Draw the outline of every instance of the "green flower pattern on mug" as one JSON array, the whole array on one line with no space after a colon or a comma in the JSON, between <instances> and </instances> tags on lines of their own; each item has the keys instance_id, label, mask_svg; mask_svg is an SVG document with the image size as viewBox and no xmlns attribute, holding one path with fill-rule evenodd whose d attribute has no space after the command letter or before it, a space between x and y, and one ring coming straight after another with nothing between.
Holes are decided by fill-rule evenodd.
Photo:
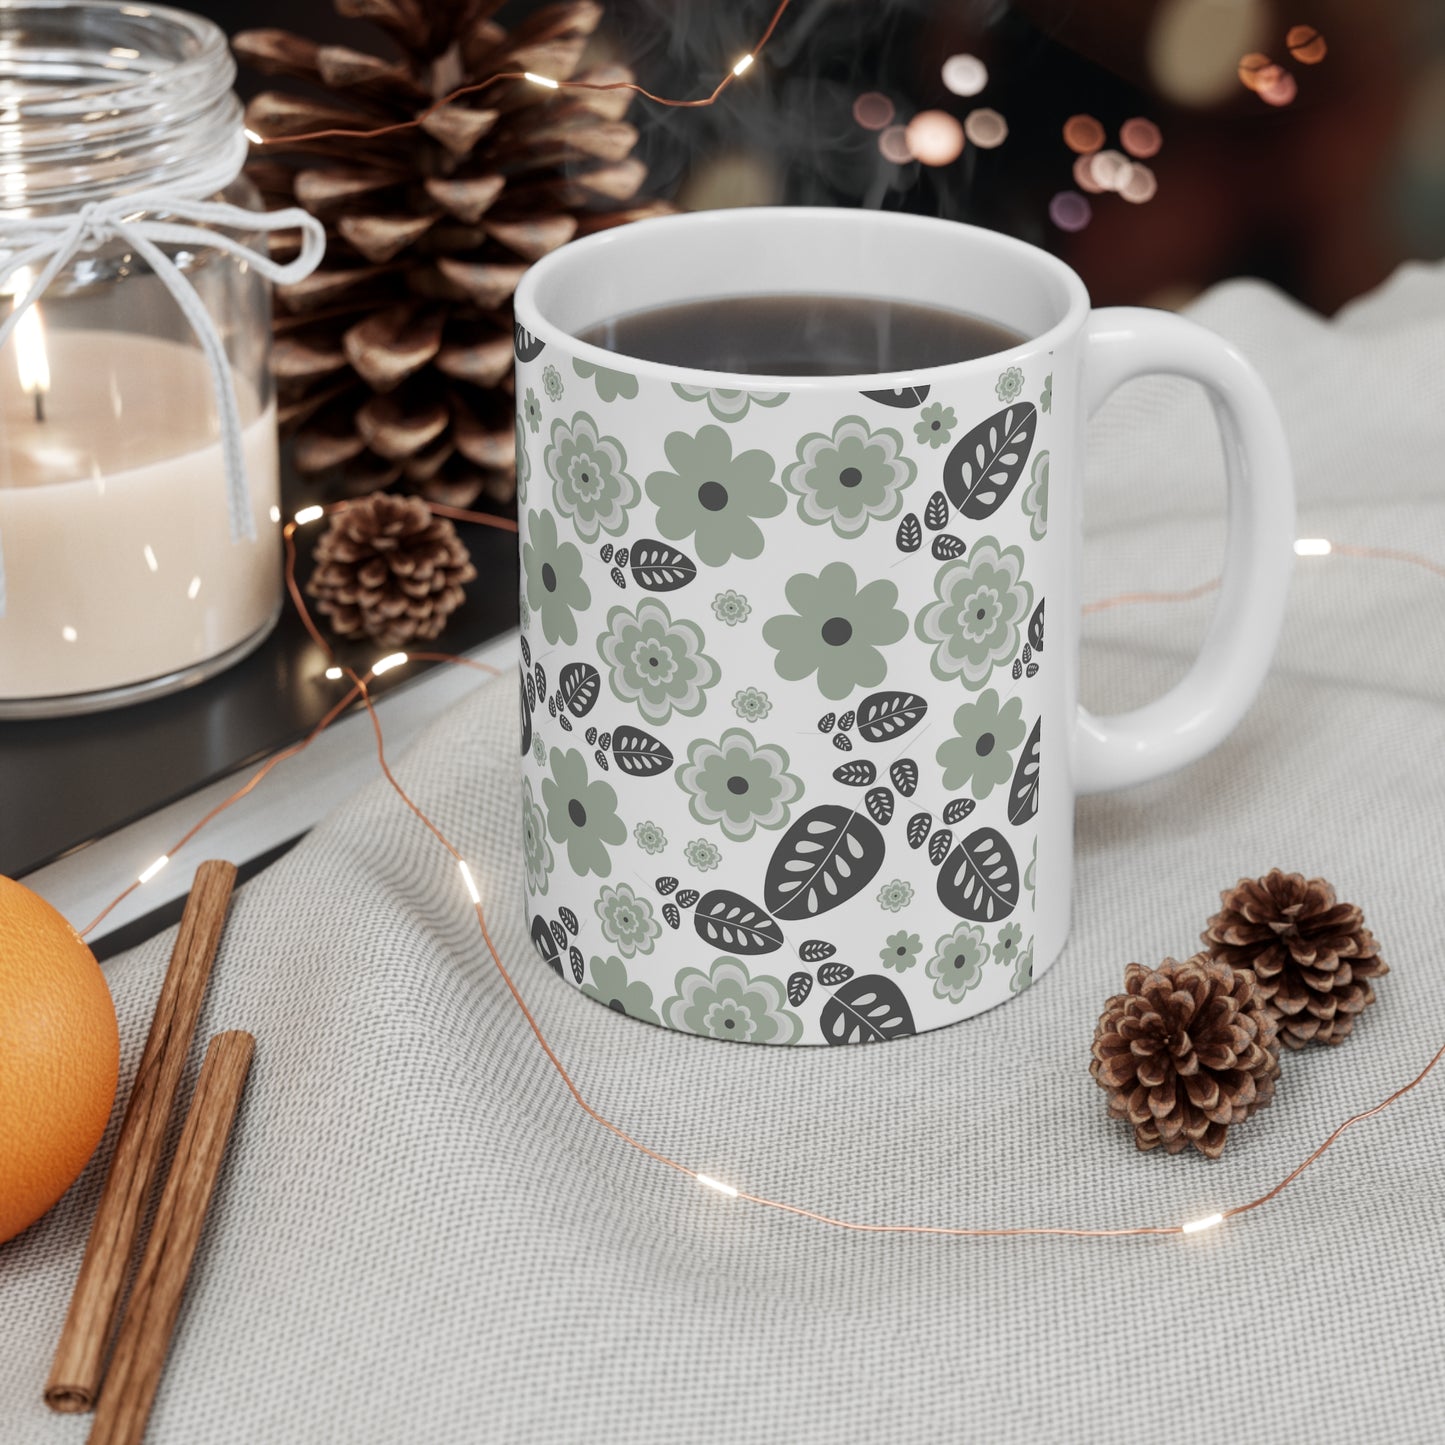
<instances>
[{"instance_id":1,"label":"green flower pattern on mug","mask_svg":"<svg viewBox=\"0 0 1445 1445\"><path fill-rule=\"evenodd\" d=\"M625 963L615 957L600 958L593 956L589 964L589 977L581 986L581 992L616 1012L656 1025L661 1022L653 1008L653 996L651 988L641 980L628 980Z\"/></svg>"},{"instance_id":2,"label":"green flower pattern on mug","mask_svg":"<svg viewBox=\"0 0 1445 1445\"><path fill-rule=\"evenodd\" d=\"M528 426L533 434L537 434L540 429L543 415L541 406L532 387L526 389L523 406L523 410Z\"/></svg>"},{"instance_id":3,"label":"green flower pattern on mug","mask_svg":"<svg viewBox=\"0 0 1445 1445\"><path fill-rule=\"evenodd\" d=\"M938 940L933 954L925 966L925 974L933 980L933 992L936 997L957 1004L981 981L990 952L981 926L971 923L962 923Z\"/></svg>"},{"instance_id":4,"label":"green flower pattern on mug","mask_svg":"<svg viewBox=\"0 0 1445 1445\"><path fill-rule=\"evenodd\" d=\"M777 407L787 400L789 394L785 392L750 392L742 390L696 388L674 383L673 389L677 395L685 400L694 402L705 401L711 414L719 421L729 423L739 421L746 416L752 405L767 408Z\"/></svg>"},{"instance_id":5,"label":"green flower pattern on mug","mask_svg":"<svg viewBox=\"0 0 1445 1445\"><path fill-rule=\"evenodd\" d=\"M1049 452L1044 449L1033 461L1029 484L1024 491L1021 499L1023 511L1030 519L1030 535L1035 540L1040 540L1046 535L1048 520Z\"/></svg>"},{"instance_id":6,"label":"green flower pattern on mug","mask_svg":"<svg viewBox=\"0 0 1445 1445\"><path fill-rule=\"evenodd\" d=\"M990 688L979 694L977 701L961 705L954 714L954 736L945 740L937 749L936 758L943 770L943 787L951 792L969 784L973 798L981 801L989 796L995 787L1007 785L1013 773L1013 753L1024 740L1027 729L1022 717L1022 700L1016 696L1001 704L998 692Z\"/></svg>"},{"instance_id":7,"label":"green flower pattern on mug","mask_svg":"<svg viewBox=\"0 0 1445 1445\"><path fill-rule=\"evenodd\" d=\"M1021 993L1031 987L1033 966L1033 938L1031 937L1026 947L1017 952L1014 971L1010 981L1010 991L1015 994Z\"/></svg>"},{"instance_id":8,"label":"green flower pattern on mug","mask_svg":"<svg viewBox=\"0 0 1445 1445\"><path fill-rule=\"evenodd\" d=\"M699 558L709 566L723 566L734 558L751 559L762 555L765 536L758 522L778 516L787 507L786 493L772 480L775 468L772 457L758 449L743 450L734 457L731 437L720 426L706 425L694 435L679 431L669 434L663 448L672 470L652 472L646 480L646 493L657 508L657 528L662 536L675 542L690 538Z\"/></svg>"},{"instance_id":9,"label":"green flower pattern on mug","mask_svg":"<svg viewBox=\"0 0 1445 1445\"><path fill-rule=\"evenodd\" d=\"M901 973L909 969L916 963L923 946L921 938L914 932L900 931L889 935L879 953L880 960L884 967L896 970Z\"/></svg>"},{"instance_id":10,"label":"green flower pattern on mug","mask_svg":"<svg viewBox=\"0 0 1445 1445\"><path fill-rule=\"evenodd\" d=\"M1025 380L1023 371L1018 366L1011 366L1000 374L994 390L1000 402L1007 404L1016 400L1022 392Z\"/></svg>"},{"instance_id":11,"label":"green flower pattern on mug","mask_svg":"<svg viewBox=\"0 0 1445 1445\"><path fill-rule=\"evenodd\" d=\"M629 884L602 887L594 910L600 920L604 936L616 946L624 958L651 953L661 932L661 924L656 920L651 902L637 895Z\"/></svg>"},{"instance_id":12,"label":"green flower pattern on mug","mask_svg":"<svg viewBox=\"0 0 1445 1445\"><path fill-rule=\"evenodd\" d=\"M683 968L676 976L673 995L661 1006L662 1019L669 1027L702 1035L741 1042L769 1044L790 1044L802 1035L802 1020L787 1007L783 982L767 975L750 976L747 967L735 957L719 957L707 972L697 968Z\"/></svg>"},{"instance_id":13,"label":"green flower pattern on mug","mask_svg":"<svg viewBox=\"0 0 1445 1445\"><path fill-rule=\"evenodd\" d=\"M1031 903L1034 897L1038 847L1037 836L1035 834L1029 863L1024 873L1023 885L1030 895Z\"/></svg>"},{"instance_id":14,"label":"green flower pattern on mug","mask_svg":"<svg viewBox=\"0 0 1445 1445\"><path fill-rule=\"evenodd\" d=\"M583 561L580 550L572 542L559 542L555 517L550 511L531 511L527 518L527 538L522 547L522 565L526 602L539 619L544 636L550 644L575 644L579 637L575 612L585 612L591 603L591 592L582 575Z\"/></svg>"},{"instance_id":15,"label":"green flower pattern on mug","mask_svg":"<svg viewBox=\"0 0 1445 1445\"><path fill-rule=\"evenodd\" d=\"M896 913L908 906L912 902L914 891L912 885L903 880L894 880L882 886L877 895L877 901L880 907L886 911Z\"/></svg>"},{"instance_id":16,"label":"green flower pattern on mug","mask_svg":"<svg viewBox=\"0 0 1445 1445\"><path fill-rule=\"evenodd\" d=\"M748 722L756 722L767 718L772 706L767 693L752 686L736 692L732 701L733 708L738 717Z\"/></svg>"},{"instance_id":17,"label":"green flower pattern on mug","mask_svg":"<svg viewBox=\"0 0 1445 1445\"><path fill-rule=\"evenodd\" d=\"M607 630L598 637L597 650L609 668L609 684L615 696L625 703L636 703L644 719L663 724L675 713L692 717L704 709L707 690L719 679L718 665L703 652L704 638L700 628L688 619L673 620L666 606L652 597L639 602L635 613L624 606L616 606L608 613Z\"/></svg>"},{"instance_id":18,"label":"green flower pattern on mug","mask_svg":"<svg viewBox=\"0 0 1445 1445\"><path fill-rule=\"evenodd\" d=\"M549 755L550 776L542 780L541 788L550 839L566 849L568 862L575 875L608 877L613 869L609 849L626 842L627 828L617 812L617 794L607 781L589 779L586 757L579 751L552 748Z\"/></svg>"},{"instance_id":19,"label":"green flower pattern on mug","mask_svg":"<svg viewBox=\"0 0 1445 1445\"><path fill-rule=\"evenodd\" d=\"M542 737L539 733L534 735L533 744L533 757L539 766L545 766L547 753L546 745Z\"/></svg>"},{"instance_id":20,"label":"green flower pattern on mug","mask_svg":"<svg viewBox=\"0 0 1445 1445\"><path fill-rule=\"evenodd\" d=\"M712 604L714 615L727 626L735 626L745 621L750 615L752 609L745 596L730 589L716 595Z\"/></svg>"},{"instance_id":21,"label":"green flower pattern on mug","mask_svg":"<svg viewBox=\"0 0 1445 1445\"><path fill-rule=\"evenodd\" d=\"M920 444L927 444L932 450L947 445L957 424L956 414L953 407L934 402L923 407L919 420L914 423L915 436Z\"/></svg>"},{"instance_id":22,"label":"green flower pattern on mug","mask_svg":"<svg viewBox=\"0 0 1445 1445\"><path fill-rule=\"evenodd\" d=\"M667 842L665 831L651 820L637 823L633 831L634 839L642 850L650 855L660 854L666 847Z\"/></svg>"},{"instance_id":23,"label":"green flower pattern on mug","mask_svg":"<svg viewBox=\"0 0 1445 1445\"><path fill-rule=\"evenodd\" d=\"M555 366L549 364L544 367L542 380L544 389L551 400L555 402L561 399L564 392L564 387L560 374Z\"/></svg>"},{"instance_id":24,"label":"green flower pattern on mug","mask_svg":"<svg viewBox=\"0 0 1445 1445\"><path fill-rule=\"evenodd\" d=\"M792 804L803 794L802 780L789 770L789 754L775 745L759 745L746 729L730 728L716 744L705 738L694 740L688 750L686 762L676 770L677 783L689 796L689 811L699 822L718 825L727 837L740 842L752 837L757 828L780 829L788 823Z\"/></svg>"},{"instance_id":25,"label":"green flower pattern on mug","mask_svg":"<svg viewBox=\"0 0 1445 1445\"><path fill-rule=\"evenodd\" d=\"M626 455L621 443L613 438L600 435L592 416L578 411L569 426L559 418L553 422L551 440L544 457L546 469L553 483L553 498L557 511L570 519L583 541L595 542L602 532L615 537L626 530L628 513L641 497L637 481L626 470Z\"/></svg>"},{"instance_id":26,"label":"green flower pattern on mug","mask_svg":"<svg viewBox=\"0 0 1445 1445\"><path fill-rule=\"evenodd\" d=\"M798 497L797 514L807 523L818 526L830 525L837 536L848 538L859 536L873 520L890 520L903 509L903 490L915 479L916 465L904 454L901 434L888 427L872 430L860 416L846 416L837 423L831 434L810 433L797 444L797 460L786 467L781 477L784 486Z\"/></svg>"},{"instance_id":27,"label":"green flower pattern on mug","mask_svg":"<svg viewBox=\"0 0 1445 1445\"><path fill-rule=\"evenodd\" d=\"M1039 402L1039 410L1044 413L1050 413L1052 405L1052 372L1045 379Z\"/></svg>"},{"instance_id":28,"label":"green flower pattern on mug","mask_svg":"<svg viewBox=\"0 0 1445 1445\"><path fill-rule=\"evenodd\" d=\"M896 606L899 591L891 581L879 579L860 587L854 570L844 562L829 562L819 574L799 573L789 578L784 593L793 613L769 618L763 625L763 640L776 651L775 667L780 677L795 682L816 675L817 685L824 698L840 701L856 688L877 686L888 673L881 649L899 641L908 631L907 617Z\"/></svg>"},{"instance_id":29,"label":"green flower pattern on mug","mask_svg":"<svg viewBox=\"0 0 1445 1445\"><path fill-rule=\"evenodd\" d=\"M516 417L515 432L515 452L517 499L519 505L525 505L527 501L527 490L531 475L531 461L527 450L525 432L521 415Z\"/></svg>"},{"instance_id":30,"label":"green flower pattern on mug","mask_svg":"<svg viewBox=\"0 0 1445 1445\"><path fill-rule=\"evenodd\" d=\"M635 376L619 371L595 365L589 361L573 359L573 372L580 378L593 378L599 399L604 402L634 399L638 396L639 384Z\"/></svg>"},{"instance_id":31,"label":"green flower pattern on mug","mask_svg":"<svg viewBox=\"0 0 1445 1445\"><path fill-rule=\"evenodd\" d=\"M967 557L944 565L934 579L935 601L920 612L915 630L921 640L935 644L932 661L933 673L942 680L958 677L969 690L980 689L997 666L1010 664L1020 648L1022 627L1033 605L1033 586L1021 577L1025 557L1018 546L1002 548L996 538L987 535L974 544Z\"/></svg>"},{"instance_id":32,"label":"green flower pattern on mug","mask_svg":"<svg viewBox=\"0 0 1445 1445\"><path fill-rule=\"evenodd\" d=\"M1022 929L1019 924L1012 922L1003 926L993 947L992 954L995 963L1012 966L1016 961L1022 937Z\"/></svg>"},{"instance_id":33,"label":"green flower pattern on mug","mask_svg":"<svg viewBox=\"0 0 1445 1445\"><path fill-rule=\"evenodd\" d=\"M528 890L533 894L545 895L548 890L550 875L554 866L554 858L547 836L547 823L541 807L536 800L530 779L523 779L523 858Z\"/></svg>"},{"instance_id":34,"label":"green flower pattern on mug","mask_svg":"<svg viewBox=\"0 0 1445 1445\"><path fill-rule=\"evenodd\" d=\"M697 870L703 872L713 871L719 867L722 859L721 851L716 844L706 839L697 839L686 843L684 850L684 855L688 863Z\"/></svg>"}]
</instances>

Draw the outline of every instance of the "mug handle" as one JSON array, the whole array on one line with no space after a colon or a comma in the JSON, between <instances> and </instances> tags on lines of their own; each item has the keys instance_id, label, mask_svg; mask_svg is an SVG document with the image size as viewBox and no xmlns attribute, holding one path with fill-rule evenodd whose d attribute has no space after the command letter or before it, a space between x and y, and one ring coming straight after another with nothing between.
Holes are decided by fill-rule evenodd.
<instances>
[{"instance_id":1,"label":"mug handle","mask_svg":"<svg viewBox=\"0 0 1445 1445\"><path fill-rule=\"evenodd\" d=\"M1084 382L1089 416L1121 383L1143 374L1170 373L1200 382L1208 391L1222 435L1228 486L1228 541L1217 605L1201 650L1189 673L1164 696L1130 712L1101 718L1079 707L1075 743L1075 786L1078 793L1109 791L1153 779L1195 760L1219 744L1243 717L1265 678L1282 625L1293 558L1294 504L1290 457L1281 421L1260 376L1235 348L1214 333L1170 312L1123 307L1095 310L1086 327Z\"/></svg>"}]
</instances>

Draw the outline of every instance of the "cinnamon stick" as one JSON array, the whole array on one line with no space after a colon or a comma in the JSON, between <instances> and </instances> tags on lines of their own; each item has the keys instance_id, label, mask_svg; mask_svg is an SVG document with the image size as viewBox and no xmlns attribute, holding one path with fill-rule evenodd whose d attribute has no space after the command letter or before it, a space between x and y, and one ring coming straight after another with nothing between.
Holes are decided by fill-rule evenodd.
<instances>
[{"instance_id":1,"label":"cinnamon stick","mask_svg":"<svg viewBox=\"0 0 1445 1445\"><path fill-rule=\"evenodd\" d=\"M237 873L232 863L204 861L197 870L159 998L45 1389L45 1401L53 1410L73 1414L94 1408L129 1263L154 1180L181 1076L194 1034Z\"/></svg>"},{"instance_id":2,"label":"cinnamon stick","mask_svg":"<svg viewBox=\"0 0 1445 1445\"><path fill-rule=\"evenodd\" d=\"M182 1302L184 1291L251 1063L255 1040L249 1033L234 1031L212 1037L121 1327L88 1440L90 1445L138 1445L144 1434Z\"/></svg>"}]
</instances>

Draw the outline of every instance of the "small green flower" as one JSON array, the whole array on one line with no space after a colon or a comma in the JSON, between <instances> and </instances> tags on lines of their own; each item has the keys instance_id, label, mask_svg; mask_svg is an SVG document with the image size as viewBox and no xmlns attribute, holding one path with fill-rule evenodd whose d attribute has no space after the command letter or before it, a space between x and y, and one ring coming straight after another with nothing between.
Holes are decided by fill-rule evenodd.
<instances>
[{"instance_id":1,"label":"small green flower","mask_svg":"<svg viewBox=\"0 0 1445 1445\"><path fill-rule=\"evenodd\" d=\"M980 982L989 953L982 929L978 924L962 923L939 939L933 955L925 966L925 974L934 980L933 991L936 997L958 1003Z\"/></svg>"},{"instance_id":2,"label":"small green flower","mask_svg":"<svg viewBox=\"0 0 1445 1445\"><path fill-rule=\"evenodd\" d=\"M1047 449L1038 454L1032 465L1030 482L1022 495L1022 509L1030 519L1030 534L1034 540L1041 540L1047 532L1050 454Z\"/></svg>"},{"instance_id":3,"label":"small green flower","mask_svg":"<svg viewBox=\"0 0 1445 1445\"><path fill-rule=\"evenodd\" d=\"M689 745L686 762L675 773L678 785L689 794L689 811L699 822L719 825L728 837L741 842L751 837L757 828L778 829L787 825L792 805L804 791L801 779L788 770L789 756L781 747L758 744L746 729L730 728L716 744L702 737Z\"/></svg>"},{"instance_id":4,"label":"small green flower","mask_svg":"<svg viewBox=\"0 0 1445 1445\"><path fill-rule=\"evenodd\" d=\"M767 693L752 686L735 693L733 700L733 707L736 714L745 721L754 722L767 718L772 706Z\"/></svg>"},{"instance_id":5,"label":"small green flower","mask_svg":"<svg viewBox=\"0 0 1445 1445\"><path fill-rule=\"evenodd\" d=\"M1014 972L1010 981L1011 993L1018 994L1028 989L1032 984L1033 956L1033 938L1031 937L1027 945L1017 952Z\"/></svg>"},{"instance_id":6,"label":"small green flower","mask_svg":"<svg viewBox=\"0 0 1445 1445\"><path fill-rule=\"evenodd\" d=\"M515 455L517 500L519 505L525 505L527 500L527 489L531 474L531 464L526 445L526 440L522 417L517 415L515 425Z\"/></svg>"},{"instance_id":7,"label":"small green flower","mask_svg":"<svg viewBox=\"0 0 1445 1445\"><path fill-rule=\"evenodd\" d=\"M767 975L750 976L745 965L739 959L724 956L717 959L708 973L696 968L683 968L676 977L673 994L660 1009L665 1023L675 1029L739 1042L789 1044L802 1035L802 1020L787 1008L783 982Z\"/></svg>"},{"instance_id":8,"label":"small green flower","mask_svg":"<svg viewBox=\"0 0 1445 1445\"><path fill-rule=\"evenodd\" d=\"M624 963L616 957L601 958L593 956L589 963L590 979L581 985L581 992L616 1012L656 1025L661 1022L653 1008L653 996L650 987L642 981L629 981Z\"/></svg>"},{"instance_id":9,"label":"small green flower","mask_svg":"<svg viewBox=\"0 0 1445 1445\"><path fill-rule=\"evenodd\" d=\"M915 435L919 443L925 443L934 450L947 444L957 423L956 413L953 408L934 401L922 409L919 420L914 424Z\"/></svg>"},{"instance_id":10,"label":"small green flower","mask_svg":"<svg viewBox=\"0 0 1445 1445\"><path fill-rule=\"evenodd\" d=\"M599 399L604 402L611 402L618 399L634 399L638 394L638 382L636 377L620 371L598 366L585 360L573 359L573 370L579 378L593 377Z\"/></svg>"},{"instance_id":11,"label":"small green flower","mask_svg":"<svg viewBox=\"0 0 1445 1445\"><path fill-rule=\"evenodd\" d=\"M1001 706L998 693L990 688L979 694L977 701L961 705L954 714L954 735L938 746L936 757L943 770L943 787L951 791L970 783L973 797L979 800L987 798L994 788L1008 784L1013 772L1012 752L1023 742L1027 730L1022 717L1022 700L1015 695Z\"/></svg>"},{"instance_id":12,"label":"small green flower","mask_svg":"<svg viewBox=\"0 0 1445 1445\"><path fill-rule=\"evenodd\" d=\"M574 612L584 612L591 604L591 591L582 576L582 554L573 542L559 542L555 517L550 511L531 511L527 517L526 539L522 548L522 565L527 603L540 619L543 634L549 643L575 644L579 636Z\"/></svg>"},{"instance_id":13,"label":"small green flower","mask_svg":"<svg viewBox=\"0 0 1445 1445\"><path fill-rule=\"evenodd\" d=\"M673 383L676 394L688 401L706 401L709 410L717 420L727 423L741 420L747 413L751 405L769 408L778 406L788 399L788 392L749 392L740 390L695 388Z\"/></svg>"},{"instance_id":14,"label":"small green flower","mask_svg":"<svg viewBox=\"0 0 1445 1445\"><path fill-rule=\"evenodd\" d=\"M617 947L624 958L630 958L639 953L646 954L653 952L654 942L661 934L661 924L657 922L650 901L636 894L629 884L602 887L594 909L601 922L604 936Z\"/></svg>"},{"instance_id":15,"label":"small green flower","mask_svg":"<svg viewBox=\"0 0 1445 1445\"><path fill-rule=\"evenodd\" d=\"M564 392L564 387L560 375L555 366L548 364L543 370L543 383L544 389L549 397L554 402L560 400Z\"/></svg>"},{"instance_id":16,"label":"small green flower","mask_svg":"<svg viewBox=\"0 0 1445 1445\"><path fill-rule=\"evenodd\" d=\"M1022 936L1022 927L1016 923L1008 923L1001 929L992 952L994 961L1000 964L1011 964L1016 960Z\"/></svg>"},{"instance_id":17,"label":"small green flower","mask_svg":"<svg viewBox=\"0 0 1445 1445\"><path fill-rule=\"evenodd\" d=\"M717 845L707 839L697 839L685 844L684 855L689 864L699 871L706 872L716 869L720 864L722 855Z\"/></svg>"},{"instance_id":18,"label":"small green flower","mask_svg":"<svg viewBox=\"0 0 1445 1445\"><path fill-rule=\"evenodd\" d=\"M918 934L906 931L899 931L888 936L884 946L879 953L880 960L885 968L891 968L901 973L912 967L916 962L923 945Z\"/></svg>"},{"instance_id":19,"label":"small green flower","mask_svg":"<svg viewBox=\"0 0 1445 1445\"><path fill-rule=\"evenodd\" d=\"M530 894L543 895L547 894L549 877L554 865L554 858L547 836L546 818L535 797L530 779L523 779L523 855L528 890Z\"/></svg>"},{"instance_id":20,"label":"small green flower","mask_svg":"<svg viewBox=\"0 0 1445 1445\"><path fill-rule=\"evenodd\" d=\"M667 841L665 833L661 827L650 821L642 821L637 824L633 831L634 838L643 851L654 856L664 851Z\"/></svg>"},{"instance_id":21,"label":"small green flower","mask_svg":"<svg viewBox=\"0 0 1445 1445\"><path fill-rule=\"evenodd\" d=\"M533 756L539 766L545 766L547 750L543 739L540 733L535 733L533 743Z\"/></svg>"},{"instance_id":22,"label":"small green flower","mask_svg":"<svg viewBox=\"0 0 1445 1445\"><path fill-rule=\"evenodd\" d=\"M797 459L782 472L782 484L799 497L797 513L807 523L818 526L830 525L838 537L859 536L873 520L888 520L902 511L904 490L916 477L916 464L902 453L903 442L899 432L885 427L873 432L861 416L846 416L835 425L832 434L810 433L797 444Z\"/></svg>"},{"instance_id":23,"label":"small green flower","mask_svg":"<svg viewBox=\"0 0 1445 1445\"><path fill-rule=\"evenodd\" d=\"M713 600L712 609L716 617L730 627L745 621L751 614L751 606L744 595L730 589L718 594Z\"/></svg>"},{"instance_id":24,"label":"small green flower","mask_svg":"<svg viewBox=\"0 0 1445 1445\"><path fill-rule=\"evenodd\" d=\"M577 412L570 426L559 418L553 421L550 443L544 455L545 467L553 483L553 497L557 511L571 520L582 540L593 543L603 533L616 537L626 530L628 513L641 497L637 481L626 471L626 453L620 441L599 434L595 420L585 412Z\"/></svg>"},{"instance_id":25,"label":"small green flower","mask_svg":"<svg viewBox=\"0 0 1445 1445\"><path fill-rule=\"evenodd\" d=\"M967 557L945 564L934 578L935 601L920 612L914 629L921 640L935 644L931 669L942 680L959 677L967 689L978 690L997 666L1010 664L1020 647L1022 626L1033 604L1033 586L1021 578L1024 556L1019 546L1002 548L996 538L987 535L974 543Z\"/></svg>"},{"instance_id":26,"label":"small green flower","mask_svg":"<svg viewBox=\"0 0 1445 1445\"><path fill-rule=\"evenodd\" d=\"M704 709L707 690L719 679L718 665L703 652L704 636L696 624L684 618L674 622L666 606L654 597L641 600L635 613L624 606L615 607L608 613L607 630L596 640L599 653L609 666L609 685L618 699L636 703L645 718L654 723L666 722L675 712L691 717Z\"/></svg>"},{"instance_id":27,"label":"small green flower","mask_svg":"<svg viewBox=\"0 0 1445 1445\"><path fill-rule=\"evenodd\" d=\"M528 425L533 434L539 433L542 419L542 409L533 389L529 386L526 391L523 404L523 411Z\"/></svg>"},{"instance_id":28,"label":"small green flower","mask_svg":"<svg viewBox=\"0 0 1445 1445\"><path fill-rule=\"evenodd\" d=\"M542 780L541 788L551 840L566 847L568 861L574 874L608 877L613 869L608 847L622 844L627 838L627 829L617 812L615 791L605 780L589 781L585 756L574 748L564 752L554 747L550 752L550 776Z\"/></svg>"},{"instance_id":29,"label":"small green flower","mask_svg":"<svg viewBox=\"0 0 1445 1445\"><path fill-rule=\"evenodd\" d=\"M1022 391L1024 383L1024 374L1018 366L1011 366L1001 373L996 384L996 395L1001 402L1010 403L1016 400Z\"/></svg>"},{"instance_id":30,"label":"small green flower","mask_svg":"<svg viewBox=\"0 0 1445 1445\"><path fill-rule=\"evenodd\" d=\"M896 607L899 592L892 582L880 579L860 587L854 570L844 562L829 562L819 574L795 573L785 585L785 596L794 613L768 618L761 631L765 642L777 652L775 667L781 678L798 682L816 673L819 690L829 700L843 700L854 688L878 686L886 676L887 666L879 648L898 642L908 631L907 617Z\"/></svg>"},{"instance_id":31,"label":"small green flower","mask_svg":"<svg viewBox=\"0 0 1445 1445\"><path fill-rule=\"evenodd\" d=\"M911 903L914 891L912 885L903 880L894 880L882 886L877 895L877 901L884 910L895 913L900 911Z\"/></svg>"},{"instance_id":32,"label":"small green flower","mask_svg":"<svg viewBox=\"0 0 1445 1445\"><path fill-rule=\"evenodd\" d=\"M1042 412L1047 413L1051 412L1052 398L1052 372L1046 378L1039 402L1039 407Z\"/></svg>"}]
</instances>

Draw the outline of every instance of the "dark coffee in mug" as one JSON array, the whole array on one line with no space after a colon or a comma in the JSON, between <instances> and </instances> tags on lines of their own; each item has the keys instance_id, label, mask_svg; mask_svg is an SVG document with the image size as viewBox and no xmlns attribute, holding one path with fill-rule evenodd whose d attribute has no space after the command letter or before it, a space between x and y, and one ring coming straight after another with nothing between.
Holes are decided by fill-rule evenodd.
<instances>
[{"instance_id":1,"label":"dark coffee in mug","mask_svg":"<svg viewBox=\"0 0 1445 1445\"><path fill-rule=\"evenodd\" d=\"M717 298L631 312L578 331L578 339L623 355L656 363L751 375L828 376L910 371L976 359L1014 347L1025 339L1018 333L981 318L954 310L861 296L793 294Z\"/></svg>"}]
</instances>

